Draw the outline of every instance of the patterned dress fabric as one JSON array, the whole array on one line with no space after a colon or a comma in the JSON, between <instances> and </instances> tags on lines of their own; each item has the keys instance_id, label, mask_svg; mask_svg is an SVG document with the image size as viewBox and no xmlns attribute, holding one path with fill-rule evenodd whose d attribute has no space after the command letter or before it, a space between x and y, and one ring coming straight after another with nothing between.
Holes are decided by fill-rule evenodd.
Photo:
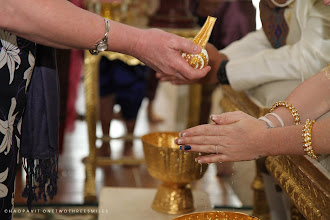
<instances>
[{"instance_id":1,"label":"patterned dress fabric","mask_svg":"<svg viewBox=\"0 0 330 220\"><path fill-rule=\"evenodd\" d=\"M0 29L0 220L11 219L12 215L11 211L13 206L15 184L16 168L19 161L19 151L21 135L22 116L26 105L28 88L35 64L36 48L36 44L27 40L18 37L6 31Z\"/></svg>"}]
</instances>

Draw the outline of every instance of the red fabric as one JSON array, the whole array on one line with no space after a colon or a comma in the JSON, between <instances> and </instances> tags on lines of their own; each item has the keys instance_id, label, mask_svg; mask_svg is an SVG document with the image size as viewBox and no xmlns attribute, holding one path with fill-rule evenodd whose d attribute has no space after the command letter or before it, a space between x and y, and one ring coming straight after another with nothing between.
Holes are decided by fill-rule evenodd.
<instances>
[{"instance_id":1,"label":"red fabric","mask_svg":"<svg viewBox=\"0 0 330 220\"><path fill-rule=\"evenodd\" d=\"M83 70L83 51L81 50L71 50L70 58L69 77L68 95L67 100L67 108L66 123L65 130L71 133L74 129L74 123L76 119L76 112L75 103L76 103L78 87L80 82L81 76L81 74Z\"/></svg>"},{"instance_id":2,"label":"red fabric","mask_svg":"<svg viewBox=\"0 0 330 220\"><path fill-rule=\"evenodd\" d=\"M81 50L71 50L70 57L69 75L68 92L67 103L66 114L66 118L65 131L72 132L74 129L74 123L76 119L76 112L75 103L76 103L78 87L80 82L81 76L81 74L83 70L83 51ZM83 0L71 0L69 1L81 8L83 8Z\"/></svg>"}]
</instances>

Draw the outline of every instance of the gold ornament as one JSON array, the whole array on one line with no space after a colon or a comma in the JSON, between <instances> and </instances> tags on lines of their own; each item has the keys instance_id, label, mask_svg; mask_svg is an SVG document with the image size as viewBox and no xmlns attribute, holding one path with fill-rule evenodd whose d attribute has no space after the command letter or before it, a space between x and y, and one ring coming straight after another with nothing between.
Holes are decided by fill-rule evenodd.
<instances>
[{"instance_id":1,"label":"gold ornament","mask_svg":"<svg viewBox=\"0 0 330 220\"><path fill-rule=\"evenodd\" d=\"M199 32L195 37L193 40L194 43L202 47L202 52L198 54L196 54L182 53L182 56L190 65L191 66L196 69L201 69L206 66L208 65L209 58L208 55L207 50L206 52L205 47L208 41L214 26L216 19L216 18L209 16Z\"/></svg>"}]
</instances>

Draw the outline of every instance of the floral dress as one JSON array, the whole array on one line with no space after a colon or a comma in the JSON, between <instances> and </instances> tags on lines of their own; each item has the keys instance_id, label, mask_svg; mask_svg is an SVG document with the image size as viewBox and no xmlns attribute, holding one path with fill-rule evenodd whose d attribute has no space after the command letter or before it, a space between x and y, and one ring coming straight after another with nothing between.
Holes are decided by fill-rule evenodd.
<instances>
[{"instance_id":1,"label":"floral dress","mask_svg":"<svg viewBox=\"0 0 330 220\"><path fill-rule=\"evenodd\" d=\"M0 219L12 219L11 211L13 207L16 170L18 162L21 134L22 116L26 105L27 97L27 89L30 82L35 63L36 48L36 44L27 40L18 37L6 31L0 29Z\"/></svg>"}]
</instances>

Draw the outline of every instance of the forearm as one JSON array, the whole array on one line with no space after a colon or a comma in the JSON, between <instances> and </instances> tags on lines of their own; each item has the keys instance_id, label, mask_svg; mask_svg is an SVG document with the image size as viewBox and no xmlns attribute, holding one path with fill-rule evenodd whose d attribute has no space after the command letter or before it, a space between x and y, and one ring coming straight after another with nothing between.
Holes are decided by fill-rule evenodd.
<instances>
[{"instance_id":1,"label":"forearm","mask_svg":"<svg viewBox=\"0 0 330 220\"><path fill-rule=\"evenodd\" d=\"M304 124L296 125L288 126L281 128L266 129L263 139L259 140L261 146L267 146L268 149L271 149L270 155L302 155L306 154L303 149L302 130ZM330 144L330 136L328 135L330 128L330 119L325 119L314 124L312 131L312 145L313 149L316 154L330 154L329 142Z\"/></svg>"},{"instance_id":2,"label":"forearm","mask_svg":"<svg viewBox=\"0 0 330 220\"><path fill-rule=\"evenodd\" d=\"M313 77L305 81L301 84L289 95L285 101L295 106L299 113L301 122L304 123L308 119L316 120L317 119L330 110L330 96L329 98L330 90L330 78L326 75L326 71L324 70L317 74ZM293 125L294 123L293 117L288 109L283 107L279 107L273 112L280 116L283 120L285 125ZM266 116L273 121L276 126L280 126L278 121L272 116Z\"/></svg>"},{"instance_id":3,"label":"forearm","mask_svg":"<svg viewBox=\"0 0 330 220\"><path fill-rule=\"evenodd\" d=\"M17 35L31 41L49 46L61 48L93 49L96 43L100 41L103 37L105 32L105 24L102 17L93 13L82 9L65 0L31 0L27 1L21 0L0 0L1 7L0 12L2 18L0 22L0 27ZM128 41L128 36L136 36L138 31L134 28L111 21L110 28L109 45L108 49L119 52L128 53L134 43L134 38ZM113 42L117 43L111 44Z\"/></svg>"},{"instance_id":4,"label":"forearm","mask_svg":"<svg viewBox=\"0 0 330 220\"><path fill-rule=\"evenodd\" d=\"M243 38L232 43L225 48L219 51L225 54L229 57L227 58L234 60L249 57L260 52L265 50L271 48L271 46L268 40L262 30L259 30L249 33L244 37ZM257 42L259 43L254 43Z\"/></svg>"}]
</instances>

